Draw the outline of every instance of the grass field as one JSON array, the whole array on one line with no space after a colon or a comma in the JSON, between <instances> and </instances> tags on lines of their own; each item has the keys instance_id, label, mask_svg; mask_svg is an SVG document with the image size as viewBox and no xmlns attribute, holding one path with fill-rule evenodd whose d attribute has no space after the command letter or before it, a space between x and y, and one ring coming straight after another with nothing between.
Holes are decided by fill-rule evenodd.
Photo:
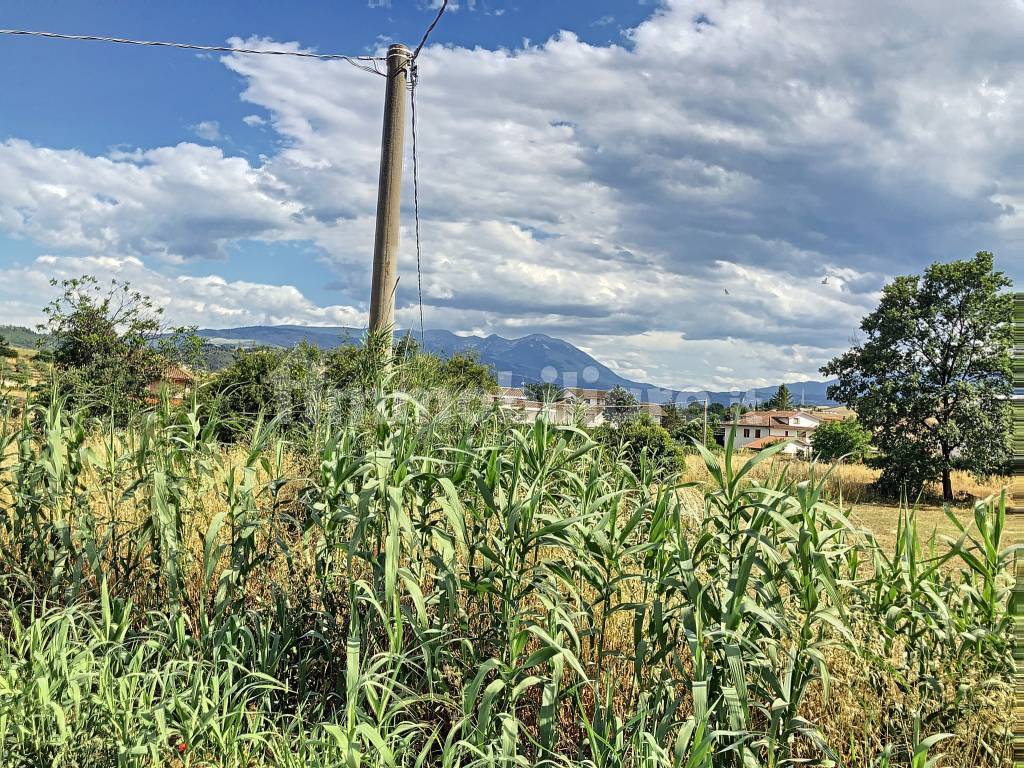
<instances>
[{"instance_id":1,"label":"grass field","mask_svg":"<svg viewBox=\"0 0 1024 768\"><path fill-rule=\"evenodd\" d=\"M889 548L894 547L897 531L897 523L900 509L898 505L871 503L863 503L852 506L850 514L851 521L869 529L876 535L880 544ZM937 536L956 538L960 535L956 527L948 518L944 509L938 506L922 505L916 508L920 537L926 541L934 532ZM1007 515L1004 537L1007 545L1024 544L1024 514ZM973 510L962 506L950 508L963 525L970 526L973 522Z\"/></svg>"}]
</instances>

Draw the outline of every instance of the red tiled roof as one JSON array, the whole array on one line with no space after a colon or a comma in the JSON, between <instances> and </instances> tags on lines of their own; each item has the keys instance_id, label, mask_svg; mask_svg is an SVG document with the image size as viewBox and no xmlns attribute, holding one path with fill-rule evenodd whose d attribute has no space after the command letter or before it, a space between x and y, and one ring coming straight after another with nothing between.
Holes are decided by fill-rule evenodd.
<instances>
[{"instance_id":1,"label":"red tiled roof","mask_svg":"<svg viewBox=\"0 0 1024 768\"><path fill-rule=\"evenodd\" d=\"M788 424L782 419L800 416L816 421L822 420L811 412L792 410L787 411L779 410L770 411L754 411L743 414L735 421L729 420L722 423L726 425L770 427L777 426L799 428L799 425ZM808 425L803 428L812 428Z\"/></svg>"},{"instance_id":2,"label":"red tiled roof","mask_svg":"<svg viewBox=\"0 0 1024 768\"><path fill-rule=\"evenodd\" d=\"M193 381L194 377L192 373L179 366L169 366L162 371L162 381L181 383L189 383Z\"/></svg>"},{"instance_id":3,"label":"red tiled roof","mask_svg":"<svg viewBox=\"0 0 1024 768\"><path fill-rule=\"evenodd\" d=\"M809 446L810 444L806 439L773 435L755 439L742 447L753 450L760 450L774 444L781 442L793 442L803 446Z\"/></svg>"}]
</instances>

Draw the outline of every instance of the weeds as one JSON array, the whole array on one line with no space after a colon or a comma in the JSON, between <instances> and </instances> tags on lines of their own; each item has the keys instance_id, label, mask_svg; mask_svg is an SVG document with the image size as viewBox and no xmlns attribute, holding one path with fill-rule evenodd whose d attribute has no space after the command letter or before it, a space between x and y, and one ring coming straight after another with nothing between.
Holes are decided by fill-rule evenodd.
<instances>
[{"instance_id":1,"label":"weeds","mask_svg":"<svg viewBox=\"0 0 1024 768\"><path fill-rule=\"evenodd\" d=\"M797 482L770 467L775 447L754 456L701 450L703 483L668 474L647 456L627 465L576 429L547 424L509 425L494 411L430 409L383 389L357 424L317 436L318 454L297 459L273 419L259 418L242 448L217 443L218 424L195 404L159 403L128 427L96 426L55 399L5 420L0 438L0 569L8 598L0 619L0 764L15 766L547 766L708 768L800 765L925 766L944 751L949 765L1005 766L1008 754L1009 626L1006 612L1010 550L1003 541L1005 497L978 503L974 523L949 540L920 541L913 510L904 511L892 552L850 523L829 474L813 467Z\"/></svg>"}]
</instances>

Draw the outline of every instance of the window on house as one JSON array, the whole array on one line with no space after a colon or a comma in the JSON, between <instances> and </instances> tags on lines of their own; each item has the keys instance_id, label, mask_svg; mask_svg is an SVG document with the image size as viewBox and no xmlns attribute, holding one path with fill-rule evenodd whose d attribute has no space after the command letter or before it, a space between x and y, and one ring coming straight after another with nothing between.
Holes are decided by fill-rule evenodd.
<instances>
[{"instance_id":1,"label":"window on house","mask_svg":"<svg viewBox=\"0 0 1024 768\"><path fill-rule=\"evenodd\" d=\"M749 428L745 428L744 431L744 436L745 438L749 438L750 436L750 430Z\"/></svg>"},{"instance_id":2,"label":"window on house","mask_svg":"<svg viewBox=\"0 0 1024 768\"><path fill-rule=\"evenodd\" d=\"M762 430L758 429L756 430L755 431L755 438L760 438L761 436L761 431Z\"/></svg>"},{"instance_id":3,"label":"window on house","mask_svg":"<svg viewBox=\"0 0 1024 768\"><path fill-rule=\"evenodd\" d=\"M787 429L785 432L785 436L789 437L789 432Z\"/></svg>"}]
</instances>

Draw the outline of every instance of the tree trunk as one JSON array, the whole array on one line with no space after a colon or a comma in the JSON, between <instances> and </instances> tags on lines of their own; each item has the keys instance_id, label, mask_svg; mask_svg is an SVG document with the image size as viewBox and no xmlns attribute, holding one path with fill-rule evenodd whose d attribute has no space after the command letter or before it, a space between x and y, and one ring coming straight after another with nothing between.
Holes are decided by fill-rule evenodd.
<instances>
[{"instance_id":1,"label":"tree trunk","mask_svg":"<svg viewBox=\"0 0 1024 768\"><path fill-rule=\"evenodd\" d=\"M939 442L942 458L942 465L941 469L942 475L942 489L944 502L953 502L953 492L951 480L951 460L952 450L950 446L946 443L944 439L940 438Z\"/></svg>"}]
</instances>

